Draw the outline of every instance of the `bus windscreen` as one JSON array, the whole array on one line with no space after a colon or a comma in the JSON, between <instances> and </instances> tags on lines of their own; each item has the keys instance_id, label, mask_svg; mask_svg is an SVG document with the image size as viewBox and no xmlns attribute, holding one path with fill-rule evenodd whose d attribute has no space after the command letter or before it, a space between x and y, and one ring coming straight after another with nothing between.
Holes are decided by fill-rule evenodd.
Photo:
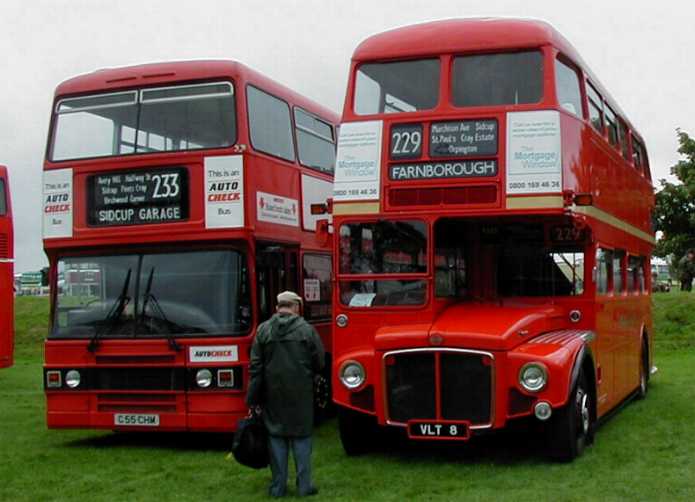
<instances>
[{"instance_id":1,"label":"bus windscreen","mask_svg":"<svg viewBox=\"0 0 695 502\"><path fill-rule=\"evenodd\" d=\"M57 104L54 116L53 137L51 147L51 160L58 161L143 153L178 151L232 146L236 139L236 123L233 85L228 82L220 82L129 91L62 99Z\"/></svg>"},{"instance_id":2,"label":"bus windscreen","mask_svg":"<svg viewBox=\"0 0 695 502\"><path fill-rule=\"evenodd\" d=\"M540 102L543 94L543 60L541 51L528 51L524 52L472 55L455 57L452 69L451 98L454 106L462 107L527 104Z\"/></svg>"},{"instance_id":3,"label":"bus windscreen","mask_svg":"<svg viewBox=\"0 0 695 502\"><path fill-rule=\"evenodd\" d=\"M400 113L431 109L435 107L439 100L440 64L439 59L426 59L421 60L381 63L368 63L360 66L357 73L355 90L354 107L355 113L362 115L384 113Z\"/></svg>"},{"instance_id":4,"label":"bus windscreen","mask_svg":"<svg viewBox=\"0 0 695 502\"><path fill-rule=\"evenodd\" d=\"M245 254L232 250L209 250L188 252L69 257L59 259L58 266L60 279L52 338L82 338L143 337L220 335L231 336L246 334L250 324L250 299Z\"/></svg>"}]
</instances>

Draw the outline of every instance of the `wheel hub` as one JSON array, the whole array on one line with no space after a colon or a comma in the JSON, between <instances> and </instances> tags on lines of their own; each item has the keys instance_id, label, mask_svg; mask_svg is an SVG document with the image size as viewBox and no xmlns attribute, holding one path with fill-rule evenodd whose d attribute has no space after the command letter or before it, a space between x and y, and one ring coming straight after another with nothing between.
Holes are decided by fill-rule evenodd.
<instances>
[{"instance_id":1,"label":"wheel hub","mask_svg":"<svg viewBox=\"0 0 695 502\"><path fill-rule=\"evenodd\" d=\"M583 434L588 434L590 422L590 418L589 395L586 393L582 393L580 404L580 412L581 426Z\"/></svg>"}]
</instances>

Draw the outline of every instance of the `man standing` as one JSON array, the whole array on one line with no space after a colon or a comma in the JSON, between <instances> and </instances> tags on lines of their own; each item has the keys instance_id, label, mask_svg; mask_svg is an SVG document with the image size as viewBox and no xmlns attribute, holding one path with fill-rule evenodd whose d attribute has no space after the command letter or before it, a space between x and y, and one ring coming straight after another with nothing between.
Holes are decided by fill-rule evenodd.
<instances>
[{"instance_id":1,"label":"man standing","mask_svg":"<svg viewBox=\"0 0 695 502\"><path fill-rule=\"evenodd\" d=\"M313 420L313 385L315 375L321 371L324 365L324 348L316 330L299 315L303 299L294 292L286 291L278 294L276 313L273 317L259 326L251 351L249 372L250 380L246 402L251 407L260 407L269 436L270 463L272 476L269 492L272 497L285 496L288 473L288 452L292 448L297 474L296 484L299 496L313 495L319 492L311 481L311 461Z\"/></svg>"},{"instance_id":2,"label":"man standing","mask_svg":"<svg viewBox=\"0 0 695 502\"><path fill-rule=\"evenodd\" d=\"M686 253L679 262L679 269L681 284L681 291L691 291L693 278L695 277L695 250L691 248Z\"/></svg>"}]
</instances>

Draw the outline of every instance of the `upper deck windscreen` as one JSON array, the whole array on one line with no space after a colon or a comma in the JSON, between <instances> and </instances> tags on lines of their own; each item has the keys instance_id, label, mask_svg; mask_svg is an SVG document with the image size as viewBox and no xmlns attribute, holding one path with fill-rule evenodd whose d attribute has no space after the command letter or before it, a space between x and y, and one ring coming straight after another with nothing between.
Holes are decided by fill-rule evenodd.
<instances>
[{"instance_id":1,"label":"upper deck windscreen","mask_svg":"<svg viewBox=\"0 0 695 502\"><path fill-rule=\"evenodd\" d=\"M409 61L381 63L369 63L361 65L357 71L355 89L354 108L355 114L362 115L385 113L399 113L431 109L435 107L439 100L440 64L439 59L426 59Z\"/></svg>"},{"instance_id":2,"label":"upper deck windscreen","mask_svg":"<svg viewBox=\"0 0 695 502\"><path fill-rule=\"evenodd\" d=\"M230 82L211 83L146 89L104 94L97 94L60 100L55 108L53 134L49 159L56 161L143 153L177 151L231 146L236 141L236 126L234 88Z\"/></svg>"},{"instance_id":3,"label":"upper deck windscreen","mask_svg":"<svg viewBox=\"0 0 695 502\"><path fill-rule=\"evenodd\" d=\"M529 104L540 102L543 92L543 59L540 51L526 51L528 52L485 54L454 57L451 81L451 99L453 106L461 107Z\"/></svg>"}]
</instances>

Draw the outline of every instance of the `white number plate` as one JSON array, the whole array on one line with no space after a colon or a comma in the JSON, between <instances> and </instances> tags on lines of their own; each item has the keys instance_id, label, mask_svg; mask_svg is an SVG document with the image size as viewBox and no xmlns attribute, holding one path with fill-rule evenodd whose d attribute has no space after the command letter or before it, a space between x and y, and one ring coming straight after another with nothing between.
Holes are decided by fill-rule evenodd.
<instances>
[{"instance_id":1,"label":"white number plate","mask_svg":"<svg viewBox=\"0 0 695 502\"><path fill-rule=\"evenodd\" d=\"M155 427L159 426L159 415L155 414L114 414L114 426L142 426Z\"/></svg>"}]
</instances>

